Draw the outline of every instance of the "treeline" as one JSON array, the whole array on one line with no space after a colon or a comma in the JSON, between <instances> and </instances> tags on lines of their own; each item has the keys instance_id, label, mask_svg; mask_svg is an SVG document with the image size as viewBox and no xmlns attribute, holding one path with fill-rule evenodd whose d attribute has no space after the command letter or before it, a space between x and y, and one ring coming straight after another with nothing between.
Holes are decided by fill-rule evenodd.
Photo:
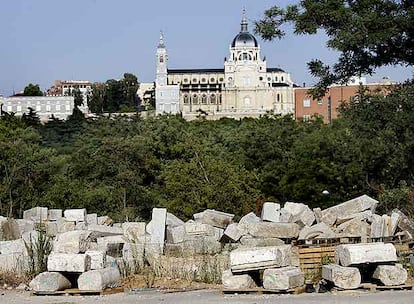
<instances>
[{"instance_id":1,"label":"treeline","mask_svg":"<svg viewBox=\"0 0 414 304\"><path fill-rule=\"evenodd\" d=\"M326 207L365 193L379 199L382 213L396 207L414 215L414 85L406 84L390 90L386 97L361 91L358 97L341 107L341 117L328 126L317 117L308 122L298 122L287 116L268 115L259 119L204 121L187 122L178 116L167 116L145 119L138 118L104 117L88 120L72 118L65 122L54 120L42 126L30 115L22 119L4 115L0 121L0 214L20 217L23 210L36 206L46 206L50 208L87 208L89 212L109 215L117 220L149 219L152 207L165 206L172 212L187 220L193 213L209 208L235 213L239 216L258 209L265 200L302 202L314 207ZM326 189L330 195L321 194Z\"/></svg>"}]
</instances>

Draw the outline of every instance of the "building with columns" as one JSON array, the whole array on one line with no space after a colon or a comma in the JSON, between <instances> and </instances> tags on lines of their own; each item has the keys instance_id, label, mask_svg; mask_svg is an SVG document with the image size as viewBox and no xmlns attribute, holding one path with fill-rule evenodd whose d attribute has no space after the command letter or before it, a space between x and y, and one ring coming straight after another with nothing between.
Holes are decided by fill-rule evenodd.
<instances>
[{"instance_id":1,"label":"building with columns","mask_svg":"<svg viewBox=\"0 0 414 304\"><path fill-rule=\"evenodd\" d=\"M240 118L247 117L258 117L269 112L277 114L294 114L295 108L293 82L289 73L279 68L268 68L266 59L261 56L260 47L256 39L248 30L248 24L245 12L243 12L240 31L231 42L229 57L224 60L224 68L212 69L168 69L168 55L163 36L161 32L160 40L157 50L157 69L155 86L156 114L168 113L173 114L181 113L184 118L190 120L203 115L208 119L218 119L224 117Z\"/></svg>"}]
</instances>

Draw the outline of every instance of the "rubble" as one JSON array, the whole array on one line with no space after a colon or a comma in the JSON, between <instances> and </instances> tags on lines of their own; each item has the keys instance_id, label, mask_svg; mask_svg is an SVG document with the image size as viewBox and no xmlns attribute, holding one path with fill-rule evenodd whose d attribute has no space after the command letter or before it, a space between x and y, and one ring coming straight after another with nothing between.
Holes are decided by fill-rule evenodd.
<instances>
[{"instance_id":1,"label":"rubble","mask_svg":"<svg viewBox=\"0 0 414 304\"><path fill-rule=\"evenodd\" d=\"M101 291L107 288L111 288L119 286L120 280L120 273L117 267L111 267L98 270L92 270L84 273L80 275L77 281L79 290L94 291Z\"/></svg>"},{"instance_id":2,"label":"rubble","mask_svg":"<svg viewBox=\"0 0 414 304\"><path fill-rule=\"evenodd\" d=\"M158 246L157 250L161 254L163 254L165 237L166 223L167 210L164 208L154 208L152 212L151 238L151 244L158 244Z\"/></svg>"},{"instance_id":3,"label":"rubble","mask_svg":"<svg viewBox=\"0 0 414 304\"><path fill-rule=\"evenodd\" d=\"M334 232L324 223L320 223L310 227L306 226L300 231L298 239L301 240L308 240L316 238L335 238L336 236L335 232Z\"/></svg>"},{"instance_id":4,"label":"rubble","mask_svg":"<svg viewBox=\"0 0 414 304\"><path fill-rule=\"evenodd\" d=\"M51 221L56 221L61 218L62 218L63 214L63 211L60 209L49 209L48 212L48 220Z\"/></svg>"},{"instance_id":5,"label":"rubble","mask_svg":"<svg viewBox=\"0 0 414 304\"><path fill-rule=\"evenodd\" d=\"M184 225L184 221L183 221L173 214L168 212L167 211L166 224L167 226L172 228Z\"/></svg>"},{"instance_id":6,"label":"rubble","mask_svg":"<svg viewBox=\"0 0 414 304\"><path fill-rule=\"evenodd\" d=\"M71 231L63 233L58 235L55 240L53 246L53 252L58 253L75 253L73 254L81 253L85 253L88 248L90 242L90 238L91 231L77 230L79 231Z\"/></svg>"},{"instance_id":7,"label":"rubble","mask_svg":"<svg viewBox=\"0 0 414 304\"><path fill-rule=\"evenodd\" d=\"M407 280L408 275L407 270L403 268L404 267L400 264L397 264L393 265L378 265L374 273L373 274L373 278L379 280L383 285L388 286L396 286L404 284Z\"/></svg>"},{"instance_id":8,"label":"rubble","mask_svg":"<svg viewBox=\"0 0 414 304\"><path fill-rule=\"evenodd\" d=\"M200 222L201 223L210 225L215 227L224 229L225 228L231 223L234 216L234 214L231 214L214 210L212 209L208 209L204 211L193 216L196 222Z\"/></svg>"},{"instance_id":9,"label":"rubble","mask_svg":"<svg viewBox=\"0 0 414 304\"><path fill-rule=\"evenodd\" d=\"M276 246L280 246L285 244L286 243L282 240L278 238L257 238L247 235L240 238L240 244L241 244L247 247L261 247Z\"/></svg>"},{"instance_id":10,"label":"rubble","mask_svg":"<svg viewBox=\"0 0 414 304\"><path fill-rule=\"evenodd\" d=\"M90 269L92 270L96 270L105 268L106 260L106 252L98 250L88 250L84 253L90 257L91 263Z\"/></svg>"},{"instance_id":11,"label":"rubble","mask_svg":"<svg viewBox=\"0 0 414 304\"><path fill-rule=\"evenodd\" d=\"M369 263L396 262L397 260L396 250L393 244L389 243L385 244L380 242L378 243L372 243L350 244L340 245L336 247L335 253L335 257L337 261L340 265L345 266L355 265Z\"/></svg>"},{"instance_id":12,"label":"rubble","mask_svg":"<svg viewBox=\"0 0 414 304\"><path fill-rule=\"evenodd\" d=\"M242 236L246 234L244 230L240 229L239 228L239 224L235 223L231 223L233 224L228 225L225 231L224 230L224 235L234 242L235 242L239 241Z\"/></svg>"},{"instance_id":13,"label":"rubble","mask_svg":"<svg viewBox=\"0 0 414 304\"><path fill-rule=\"evenodd\" d=\"M257 285L249 274L245 274L235 275L230 271L232 270L224 270L222 276L222 286L227 289L248 289L257 287Z\"/></svg>"},{"instance_id":14,"label":"rubble","mask_svg":"<svg viewBox=\"0 0 414 304\"><path fill-rule=\"evenodd\" d=\"M43 272L38 275L30 282L29 287L33 290L39 292L43 292L47 291L51 292L63 290L71 288L71 282L63 275L58 272Z\"/></svg>"},{"instance_id":15,"label":"rubble","mask_svg":"<svg viewBox=\"0 0 414 304\"><path fill-rule=\"evenodd\" d=\"M361 283L361 275L359 269L355 267L346 267L334 264L327 265L322 265L322 278L333 283L336 286L343 289L355 289L359 287Z\"/></svg>"},{"instance_id":16,"label":"rubble","mask_svg":"<svg viewBox=\"0 0 414 304\"><path fill-rule=\"evenodd\" d=\"M315 216L313 212L307 205L300 203L286 202L284 206L281 211L281 222L290 223L297 223L303 226L311 226L315 220Z\"/></svg>"},{"instance_id":17,"label":"rubble","mask_svg":"<svg viewBox=\"0 0 414 304\"><path fill-rule=\"evenodd\" d=\"M263 288L270 290L284 291L295 288L303 286L305 281L304 279L304 275L299 268L295 267L281 267L283 268L269 269L265 269L263 275Z\"/></svg>"}]
</instances>

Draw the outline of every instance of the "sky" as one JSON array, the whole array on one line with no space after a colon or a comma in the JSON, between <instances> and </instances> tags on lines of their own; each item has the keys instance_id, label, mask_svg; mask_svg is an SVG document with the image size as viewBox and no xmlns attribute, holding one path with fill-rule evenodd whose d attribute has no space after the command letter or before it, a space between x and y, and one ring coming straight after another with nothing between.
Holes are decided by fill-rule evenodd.
<instances>
[{"instance_id":1,"label":"sky","mask_svg":"<svg viewBox=\"0 0 414 304\"><path fill-rule=\"evenodd\" d=\"M135 74L141 82L152 82L155 78L156 49L161 29L164 33L169 58L169 68L223 68L224 58L228 56L230 42L239 31L242 9L246 9L250 24L249 29L253 30L252 23L263 15L264 10L274 5L284 6L295 1L289 0L153 0L72 0L68 1L56 0L1 0L0 11L0 95L6 96L23 90L28 83L38 84L42 90L47 90L55 80L76 80L103 81L122 78L123 73L128 72ZM313 59L318 58L328 63L335 62L338 54L326 47L326 36L322 33L311 36L295 36L288 27L286 38L266 43L259 39L262 56L266 56L268 67L279 67L291 73L293 81L300 85L312 85L315 81L308 72L306 63ZM402 81L413 76L414 72L413 68L397 67L381 68L370 80L377 81L383 77L388 77L397 81Z\"/></svg>"}]
</instances>

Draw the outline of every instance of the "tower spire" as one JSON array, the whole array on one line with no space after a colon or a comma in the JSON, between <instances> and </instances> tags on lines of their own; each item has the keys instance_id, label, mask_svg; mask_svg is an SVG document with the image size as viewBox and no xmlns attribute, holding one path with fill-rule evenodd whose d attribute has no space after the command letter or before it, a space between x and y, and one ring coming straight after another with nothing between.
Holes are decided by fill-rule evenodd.
<instances>
[{"instance_id":1,"label":"tower spire","mask_svg":"<svg viewBox=\"0 0 414 304\"><path fill-rule=\"evenodd\" d=\"M158 48L164 48L165 46L164 42L164 38L163 31L160 31L160 35Z\"/></svg>"},{"instance_id":2,"label":"tower spire","mask_svg":"<svg viewBox=\"0 0 414 304\"><path fill-rule=\"evenodd\" d=\"M241 32L248 32L248 24L246 10L244 7L242 15L241 28Z\"/></svg>"}]
</instances>

